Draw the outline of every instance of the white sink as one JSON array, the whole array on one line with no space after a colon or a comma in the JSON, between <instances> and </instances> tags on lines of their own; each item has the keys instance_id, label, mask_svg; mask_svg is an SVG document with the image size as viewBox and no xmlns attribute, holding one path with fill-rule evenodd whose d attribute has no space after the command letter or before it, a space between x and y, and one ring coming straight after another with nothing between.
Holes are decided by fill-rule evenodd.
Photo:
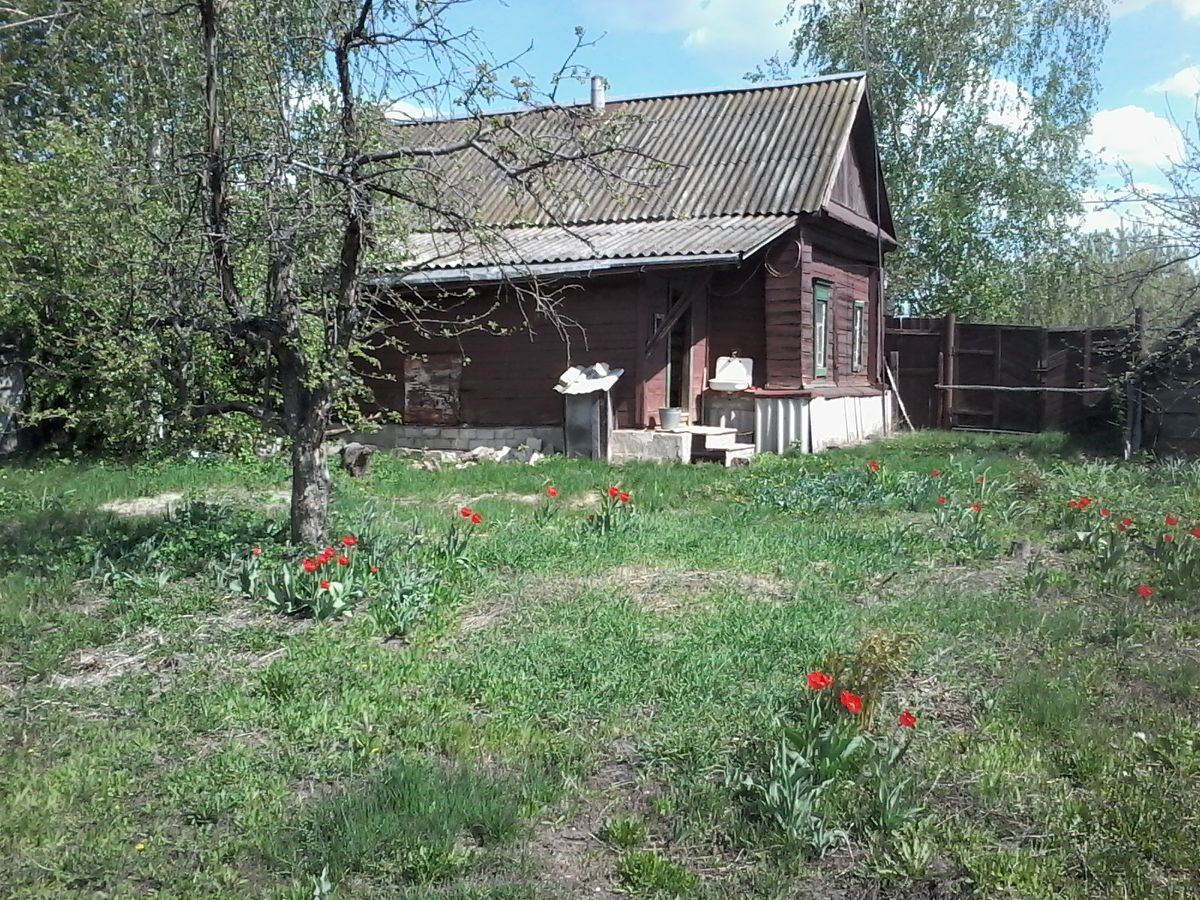
<instances>
[{"instance_id":1,"label":"white sink","mask_svg":"<svg viewBox=\"0 0 1200 900\"><path fill-rule=\"evenodd\" d=\"M731 392L747 390L753 382L753 363L751 359L733 356L717 358L713 377L708 383L708 387L713 390Z\"/></svg>"}]
</instances>

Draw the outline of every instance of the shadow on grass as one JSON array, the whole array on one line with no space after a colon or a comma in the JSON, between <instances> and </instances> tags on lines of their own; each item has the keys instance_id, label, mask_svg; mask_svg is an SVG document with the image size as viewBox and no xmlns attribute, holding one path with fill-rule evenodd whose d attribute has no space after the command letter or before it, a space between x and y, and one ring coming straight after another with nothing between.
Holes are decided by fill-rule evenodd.
<instances>
[{"instance_id":1,"label":"shadow on grass","mask_svg":"<svg viewBox=\"0 0 1200 900\"><path fill-rule=\"evenodd\" d=\"M476 853L519 837L524 831L524 821L531 807L547 796L547 781L538 774L499 776L463 766L440 764L421 759L400 759L377 776L343 794L316 802L289 831L290 840L269 850L270 855L296 872L320 873L325 867L336 881L355 875L386 874L389 879L416 884L431 884L450 880L468 869Z\"/></svg>"},{"instance_id":2,"label":"shadow on grass","mask_svg":"<svg viewBox=\"0 0 1200 900\"><path fill-rule=\"evenodd\" d=\"M53 504L42 508L12 511L0 526L0 566L7 572L78 578L101 574L111 567L128 571L157 569L167 566L184 576L204 570L212 560L259 543L279 541L286 537L286 528L281 519L253 509L199 502L186 504L164 516L124 517L97 510L76 510Z\"/></svg>"}]
</instances>

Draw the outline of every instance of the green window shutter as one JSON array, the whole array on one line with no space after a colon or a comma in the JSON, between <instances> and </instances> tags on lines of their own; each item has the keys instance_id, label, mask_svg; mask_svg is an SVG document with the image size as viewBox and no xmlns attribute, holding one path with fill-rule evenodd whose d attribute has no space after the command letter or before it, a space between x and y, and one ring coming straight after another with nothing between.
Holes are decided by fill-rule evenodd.
<instances>
[{"instance_id":1,"label":"green window shutter","mask_svg":"<svg viewBox=\"0 0 1200 900\"><path fill-rule=\"evenodd\" d=\"M828 309L831 291L828 283L814 282L813 289L813 349L814 371L815 376L820 377L827 375L828 323Z\"/></svg>"}]
</instances>

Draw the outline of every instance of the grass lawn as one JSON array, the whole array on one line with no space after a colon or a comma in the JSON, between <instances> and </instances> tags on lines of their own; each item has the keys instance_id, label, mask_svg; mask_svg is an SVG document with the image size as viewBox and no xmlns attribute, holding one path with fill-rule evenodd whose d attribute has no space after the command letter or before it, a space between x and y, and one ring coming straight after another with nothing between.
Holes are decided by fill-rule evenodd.
<instances>
[{"instance_id":1,"label":"grass lawn","mask_svg":"<svg viewBox=\"0 0 1200 900\"><path fill-rule=\"evenodd\" d=\"M266 591L286 568L306 590L339 566L301 573L302 553L283 544L288 473L282 463L41 464L0 469L0 896L541 898L546 897L1200 897L1200 537L1200 466L1121 464L1096 458L1056 437L980 439L926 433L810 458L761 458L750 469L622 467L563 460L430 471L384 457L364 480L335 480L336 535L354 535L355 614L319 620L273 610ZM600 493L615 482L632 495L606 531ZM865 700L861 713L842 708L842 688ZM814 670L836 678L823 692L808 686ZM915 729L899 727L901 709L916 715Z\"/></svg>"}]
</instances>

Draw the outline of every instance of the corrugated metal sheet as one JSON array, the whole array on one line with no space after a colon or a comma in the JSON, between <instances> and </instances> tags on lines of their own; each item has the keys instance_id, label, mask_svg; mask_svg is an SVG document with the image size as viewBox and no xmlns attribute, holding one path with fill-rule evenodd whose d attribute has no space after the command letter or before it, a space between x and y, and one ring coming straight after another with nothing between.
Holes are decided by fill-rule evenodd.
<instances>
[{"instance_id":1,"label":"corrugated metal sheet","mask_svg":"<svg viewBox=\"0 0 1200 900\"><path fill-rule=\"evenodd\" d=\"M819 211L834 176L864 91L864 77L857 75L829 77L788 85L610 102L598 126L586 108L542 110L514 117L492 116L480 122L470 119L397 125L393 132L398 144L422 148L442 147L478 134L487 152L470 149L448 155L416 157L403 171L415 190L432 190L472 220L499 226L599 223L734 216L795 214ZM569 156L596 150L610 141L615 132L624 151L602 158L607 176L586 162L562 161L539 170L532 192L516 189L506 172L545 158L548 147ZM418 230L437 229L439 222L418 223Z\"/></svg>"},{"instance_id":2,"label":"corrugated metal sheet","mask_svg":"<svg viewBox=\"0 0 1200 900\"><path fill-rule=\"evenodd\" d=\"M429 270L612 259L631 259L668 256L677 257L733 253L750 254L789 229L796 221L794 216L731 216L715 218L590 224L571 227L541 226L495 229L486 234L426 233L412 235L408 243L409 261L392 269L415 268Z\"/></svg>"}]
</instances>

